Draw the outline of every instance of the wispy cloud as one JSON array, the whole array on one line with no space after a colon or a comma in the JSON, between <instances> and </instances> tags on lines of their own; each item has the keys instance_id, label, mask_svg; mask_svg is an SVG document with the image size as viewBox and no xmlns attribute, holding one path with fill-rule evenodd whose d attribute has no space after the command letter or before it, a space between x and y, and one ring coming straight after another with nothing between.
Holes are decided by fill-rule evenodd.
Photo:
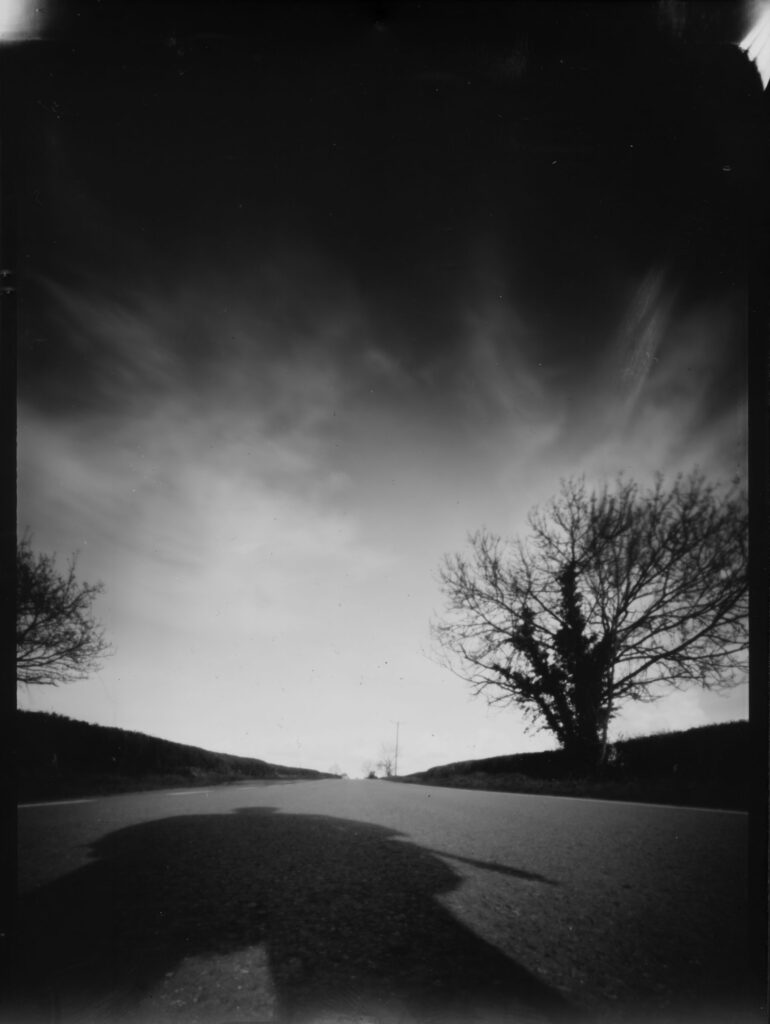
<instances>
[{"instance_id":1,"label":"wispy cloud","mask_svg":"<svg viewBox=\"0 0 770 1024\"><path fill-rule=\"evenodd\" d=\"M532 346L531 333L517 313L501 300L489 302L486 309L468 313L465 358L460 372L465 376L467 391L465 400L480 424L516 420L522 423L558 416L560 410L554 409L555 396L547 393L542 363L538 366L528 355ZM546 402L550 402L550 409L543 408Z\"/></svg>"},{"instance_id":2,"label":"wispy cloud","mask_svg":"<svg viewBox=\"0 0 770 1024\"><path fill-rule=\"evenodd\" d=\"M625 322L620 329L617 344L621 362L620 376L621 386L626 391L625 400L619 404L619 411L626 419L631 416L638 403L657 360L670 318L674 295L666 287L664 270L656 269L648 274L638 287L629 307Z\"/></svg>"},{"instance_id":3,"label":"wispy cloud","mask_svg":"<svg viewBox=\"0 0 770 1024\"><path fill-rule=\"evenodd\" d=\"M502 292L457 295L458 335L445 346L411 350L379 324L348 283L306 256L298 260L294 288L288 262L244 291L208 276L167 293L55 288L65 369L54 402L31 381L20 402L20 525L30 525L43 549L81 550L81 574L107 584L99 611L119 652L100 675L106 722L120 701L120 723L182 740L322 768L344 760L339 736L358 759L378 755L385 723L408 716L435 761L543 746L546 736L525 736L519 723L485 718L474 734L467 733L468 698L461 685L429 661L428 623L442 605L434 575L442 553L462 547L467 531L484 524L510 537L524 530L526 512L553 494L561 477L580 471L600 480L622 469L637 476L699 462L706 470L722 468L741 431L740 374L726 372L741 330L738 302L722 298L685 310L660 274L636 282L612 336L586 354L552 340ZM704 714L695 694L682 708Z\"/></svg>"},{"instance_id":4,"label":"wispy cloud","mask_svg":"<svg viewBox=\"0 0 770 1024\"><path fill-rule=\"evenodd\" d=\"M745 371L746 359L745 300L739 293L718 295L694 305L681 302L661 270L646 275L631 291L626 310L606 344L604 360L598 360L568 408L546 457L551 466L575 467L600 480L623 470L649 478L655 471L679 472L698 464L706 471L721 476L744 470L746 429Z\"/></svg>"}]
</instances>

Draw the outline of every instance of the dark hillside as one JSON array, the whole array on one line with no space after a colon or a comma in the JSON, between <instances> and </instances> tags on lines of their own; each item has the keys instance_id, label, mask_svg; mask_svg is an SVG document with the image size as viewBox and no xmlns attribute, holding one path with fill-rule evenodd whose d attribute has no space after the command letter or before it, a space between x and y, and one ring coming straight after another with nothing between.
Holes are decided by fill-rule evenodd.
<instances>
[{"instance_id":1,"label":"dark hillside","mask_svg":"<svg viewBox=\"0 0 770 1024\"><path fill-rule=\"evenodd\" d=\"M586 779L575 773L562 750L508 755L437 766L397 781L469 788L575 795L737 809L748 808L749 778L750 727L746 720L618 741L612 748L609 762L597 779Z\"/></svg>"},{"instance_id":2,"label":"dark hillside","mask_svg":"<svg viewBox=\"0 0 770 1024\"><path fill-rule=\"evenodd\" d=\"M134 732L94 725L54 714L20 711L16 715L16 758L19 800L25 800L160 787L168 785L212 784L250 779L281 780L333 777L313 770L277 765L260 760L213 752Z\"/></svg>"}]
</instances>

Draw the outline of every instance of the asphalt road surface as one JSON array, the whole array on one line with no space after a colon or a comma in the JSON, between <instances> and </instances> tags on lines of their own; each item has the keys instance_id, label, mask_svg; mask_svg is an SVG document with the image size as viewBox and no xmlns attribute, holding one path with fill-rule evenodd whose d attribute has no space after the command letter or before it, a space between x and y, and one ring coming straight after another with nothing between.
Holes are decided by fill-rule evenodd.
<instances>
[{"instance_id":1,"label":"asphalt road surface","mask_svg":"<svg viewBox=\"0 0 770 1024\"><path fill-rule=\"evenodd\" d=\"M20 943L14 990L2 1007L2 1024L489 1024L523 1021L740 1024L759 1019L744 994L747 955L746 816L740 813L353 781L332 780L283 784L255 783L205 789L120 795L77 802L20 807Z\"/></svg>"}]
</instances>

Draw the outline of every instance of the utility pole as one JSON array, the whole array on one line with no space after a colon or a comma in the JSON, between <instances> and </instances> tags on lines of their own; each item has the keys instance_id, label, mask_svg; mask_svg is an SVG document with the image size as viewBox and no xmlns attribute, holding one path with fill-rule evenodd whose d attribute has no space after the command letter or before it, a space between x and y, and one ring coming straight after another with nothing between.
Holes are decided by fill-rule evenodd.
<instances>
[{"instance_id":1,"label":"utility pole","mask_svg":"<svg viewBox=\"0 0 770 1024\"><path fill-rule=\"evenodd\" d=\"M398 752L399 730L399 726L400 724L397 720L396 725L396 732L395 753L395 757L394 774L396 778L398 775Z\"/></svg>"}]
</instances>

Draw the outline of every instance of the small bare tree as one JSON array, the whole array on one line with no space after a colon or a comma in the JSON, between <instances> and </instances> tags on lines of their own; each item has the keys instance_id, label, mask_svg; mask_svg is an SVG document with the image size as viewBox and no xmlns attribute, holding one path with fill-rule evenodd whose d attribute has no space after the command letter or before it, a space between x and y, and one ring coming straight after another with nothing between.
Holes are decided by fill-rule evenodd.
<instances>
[{"instance_id":1,"label":"small bare tree","mask_svg":"<svg viewBox=\"0 0 770 1024\"><path fill-rule=\"evenodd\" d=\"M449 666L492 704L514 704L533 722L551 731L580 767L593 768L603 760L608 725L624 701L651 701L662 695L665 686L681 688L693 683L712 689L732 687L743 679L748 638L748 507L736 481L726 490L694 472L665 489L661 475L647 491L620 476L613 487L590 493L583 479L563 482L560 493L544 508L529 513L530 537L508 544L483 529L470 537L471 558L455 555L446 557L439 577L447 602L447 618L433 627Z\"/></svg>"},{"instance_id":2,"label":"small bare tree","mask_svg":"<svg viewBox=\"0 0 770 1024\"><path fill-rule=\"evenodd\" d=\"M103 590L103 584L80 583L76 577L76 555L72 558L66 571L60 574L52 556L33 553L30 538L26 536L17 544L16 577L16 646L17 684L33 684L56 685L81 679L99 667L101 659L111 651L102 630L93 613L93 602Z\"/></svg>"}]
</instances>

